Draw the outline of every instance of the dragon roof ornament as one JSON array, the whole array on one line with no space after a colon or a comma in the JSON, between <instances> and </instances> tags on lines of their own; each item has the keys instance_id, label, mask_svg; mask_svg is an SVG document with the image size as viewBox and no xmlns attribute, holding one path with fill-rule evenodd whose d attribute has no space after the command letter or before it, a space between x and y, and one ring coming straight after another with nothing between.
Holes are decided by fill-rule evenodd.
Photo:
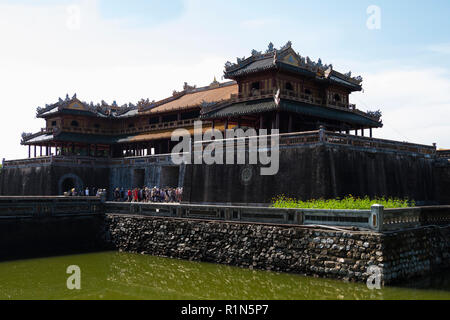
<instances>
[{"instance_id":1,"label":"dragon roof ornament","mask_svg":"<svg viewBox=\"0 0 450 320\"><path fill-rule=\"evenodd\" d=\"M55 109L59 111L64 109L66 107L75 102L79 103L84 107L86 111L105 116L112 116L116 115L120 116L130 111L139 108L132 103L119 106L115 100L111 105L102 99L101 103L94 104L92 101L89 103L82 101L78 100L77 96L75 93L71 99L67 93L65 100L59 98L58 102L50 105L46 104L45 108L37 107L37 116L41 116L46 113Z\"/></svg>"},{"instance_id":2,"label":"dragon roof ornament","mask_svg":"<svg viewBox=\"0 0 450 320\"><path fill-rule=\"evenodd\" d=\"M249 58L237 58L235 63L228 61L225 64L225 73L231 73L240 69L256 61L270 58L274 58L274 65L283 57L287 55L290 49L296 55L299 62L299 67L307 69L311 71L322 75L331 69L333 71L333 64L324 64L320 57L317 62L313 61L309 56L304 57L292 50L292 42L288 41L286 44L278 49L275 48L272 42L269 43L267 50L263 53L254 49L253 49ZM336 76L355 84L360 85L362 81L362 76L352 77L351 72L345 74L337 73Z\"/></svg>"}]
</instances>

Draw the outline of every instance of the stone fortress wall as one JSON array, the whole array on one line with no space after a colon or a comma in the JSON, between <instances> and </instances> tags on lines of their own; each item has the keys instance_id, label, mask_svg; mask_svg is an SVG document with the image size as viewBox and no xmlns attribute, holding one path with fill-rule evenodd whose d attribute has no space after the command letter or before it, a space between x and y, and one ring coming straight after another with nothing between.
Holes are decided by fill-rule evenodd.
<instances>
[{"instance_id":1,"label":"stone fortress wall","mask_svg":"<svg viewBox=\"0 0 450 320\"><path fill-rule=\"evenodd\" d=\"M214 218L204 210L221 211L221 207L185 205L147 204L118 204L114 202L105 202L105 197L0 197L0 260L108 250L112 250L231 265L255 269L269 270L361 282L365 282L370 275L379 275L382 283L393 284L450 268L450 247L449 206L408 209L413 215L400 212L394 213L387 210L383 213L375 208L377 219L370 218L365 212L348 212L347 217L353 214L366 216L367 223L354 223L345 218L342 212L322 212L323 210L299 212L300 217L289 217L288 209L235 207L222 218ZM264 222L278 219L272 217L277 212L284 216L287 222ZM389 221L393 215L402 217L403 222ZM257 209L261 217L245 214L244 209L250 213ZM315 214L321 219L309 222L308 217ZM328 221L331 216L340 217L339 221ZM182 217L172 216L173 210ZM147 209L136 210L136 206ZM198 212L202 209L202 219ZM376 268L375 272L369 268Z\"/></svg>"},{"instance_id":2,"label":"stone fortress wall","mask_svg":"<svg viewBox=\"0 0 450 320\"><path fill-rule=\"evenodd\" d=\"M175 165L169 155L111 159L72 157L51 157L3 162L4 166L0 173L0 195L60 195L69 186L107 188L111 199L113 189L117 187L131 188L147 186L170 187L184 186L184 203L220 203L246 205L251 204L269 204L272 198L282 194L300 199L327 198L343 197L350 194L357 196L382 196L414 199L418 204L449 204L450 161L432 147L325 132L313 132L287 135L281 139L279 172L272 176L261 176L259 165Z\"/></svg>"},{"instance_id":3,"label":"stone fortress wall","mask_svg":"<svg viewBox=\"0 0 450 320\"><path fill-rule=\"evenodd\" d=\"M317 227L306 227L214 221L207 221L107 214L105 221L113 246L121 251L199 261L225 264L255 269L268 270L360 282L366 282L372 272L368 268L372 266L379 268L374 274L379 272L382 284L394 284L450 268L450 227L436 227L422 228L386 233L359 231L322 229Z\"/></svg>"}]
</instances>

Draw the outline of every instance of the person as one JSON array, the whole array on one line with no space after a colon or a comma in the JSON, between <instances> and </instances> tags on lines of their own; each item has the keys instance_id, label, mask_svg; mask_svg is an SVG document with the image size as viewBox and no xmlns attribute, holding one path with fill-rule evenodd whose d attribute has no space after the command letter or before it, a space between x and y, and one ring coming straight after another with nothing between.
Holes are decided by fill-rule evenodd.
<instances>
[{"instance_id":1,"label":"person","mask_svg":"<svg viewBox=\"0 0 450 320\"><path fill-rule=\"evenodd\" d=\"M85 196L88 197L89 197L90 194L89 189L90 188L86 187L85 192Z\"/></svg>"},{"instance_id":2,"label":"person","mask_svg":"<svg viewBox=\"0 0 450 320\"><path fill-rule=\"evenodd\" d=\"M120 197L120 195L119 188L116 188L114 192L114 196L112 197L114 197L114 201L118 202Z\"/></svg>"},{"instance_id":3,"label":"person","mask_svg":"<svg viewBox=\"0 0 450 320\"><path fill-rule=\"evenodd\" d=\"M125 194L123 186L120 191L120 201L125 201Z\"/></svg>"},{"instance_id":4,"label":"person","mask_svg":"<svg viewBox=\"0 0 450 320\"><path fill-rule=\"evenodd\" d=\"M133 191L133 202L138 202L138 188L135 188Z\"/></svg>"},{"instance_id":5,"label":"person","mask_svg":"<svg viewBox=\"0 0 450 320\"><path fill-rule=\"evenodd\" d=\"M143 200L143 190L142 188L138 188L138 202L142 202Z\"/></svg>"},{"instance_id":6,"label":"person","mask_svg":"<svg viewBox=\"0 0 450 320\"><path fill-rule=\"evenodd\" d=\"M128 202L132 202L132 193L131 189L128 189L127 196L127 200Z\"/></svg>"}]
</instances>

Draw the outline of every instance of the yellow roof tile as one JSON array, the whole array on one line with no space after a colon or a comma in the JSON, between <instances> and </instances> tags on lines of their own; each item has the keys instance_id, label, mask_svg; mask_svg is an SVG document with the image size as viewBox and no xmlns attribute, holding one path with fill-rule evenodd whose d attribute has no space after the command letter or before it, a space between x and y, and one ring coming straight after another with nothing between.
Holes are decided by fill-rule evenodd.
<instances>
[{"instance_id":1,"label":"yellow roof tile","mask_svg":"<svg viewBox=\"0 0 450 320\"><path fill-rule=\"evenodd\" d=\"M181 97L173 101L164 104L147 111L140 113L143 114L150 114L173 111L183 109L188 109L193 107L200 106L204 102L218 102L231 99L231 94L238 94L238 85L236 84L226 86L217 88L209 89L197 92L188 93Z\"/></svg>"}]
</instances>

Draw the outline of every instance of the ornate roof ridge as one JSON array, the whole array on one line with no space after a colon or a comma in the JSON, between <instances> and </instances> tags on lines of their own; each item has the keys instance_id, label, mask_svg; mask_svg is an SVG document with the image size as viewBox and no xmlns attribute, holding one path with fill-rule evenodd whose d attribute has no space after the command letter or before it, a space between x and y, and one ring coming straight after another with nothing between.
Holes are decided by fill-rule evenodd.
<instances>
[{"instance_id":1,"label":"ornate roof ridge","mask_svg":"<svg viewBox=\"0 0 450 320\"><path fill-rule=\"evenodd\" d=\"M237 63L226 62L224 71L225 75L232 73L240 69L245 67L254 62L266 59L273 58L273 66L275 67L277 63L285 63L279 59L283 58L289 51L294 54L299 61L299 67L317 73L324 74L328 71L328 76L332 71L336 73L335 75L342 79L349 81L355 84L360 85L363 80L361 76L356 77L352 77L351 72L343 74L333 70L333 64L325 64L324 65L320 57L316 62L311 60L309 56L304 57L293 50L291 41L289 41L279 49L275 48L272 42L269 43L268 48L265 53L256 50L252 50L251 56L247 58L237 58Z\"/></svg>"},{"instance_id":2,"label":"ornate roof ridge","mask_svg":"<svg viewBox=\"0 0 450 320\"><path fill-rule=\"evenodd\" d=\"M236 84L236 81L229 81L220 83L215 79L211 84L203 87L191 86L186 82L184 84L183 91L177 92L179 91L174 90L172 96L158 101L153 101L152 103L142 104L139 108L139 112L144 112L160 106L176 100L186 95L212 90L229 86Z\"/></svg>"},{"instance_id":3,"label":"ornate roof ridge","mask_svg":"<svg viewBox=\"0 0 450 320\"><path fill-rule=\"evenodd\" d=\"M187 94L191 94L225 87L235 85L236 81L228 81L220 83L216 80L209 85L203 87L189 86L186 82L184 86L184 90L180 92L174 91L172 96L158 101L148 99L142 99L135 104L130 103L119 106L115 100L112 104L109 104L103 100L99 103L95 104L92 102L88 103L78 99L76 93L71 99L67 93L65 100L60 98L56 103L46 106L45 108L37 107L37 117L41 117L46 113L55 109L61 110L73 103L76 102L80 104L89 112L99 115L114 117L117 116L121 116L133 110L139 110L139 112L147 111L180 98Z\"/></svg>"}]
</instances>

